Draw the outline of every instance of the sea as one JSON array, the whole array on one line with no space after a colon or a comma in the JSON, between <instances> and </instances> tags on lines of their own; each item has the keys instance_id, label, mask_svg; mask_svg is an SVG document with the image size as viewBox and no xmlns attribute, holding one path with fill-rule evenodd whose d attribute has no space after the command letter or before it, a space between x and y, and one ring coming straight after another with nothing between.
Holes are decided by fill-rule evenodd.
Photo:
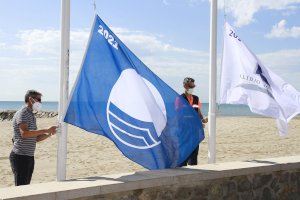
<instances>
[{"instance_id":1,"label":"sea","mask_svg":"<svg viewBox=\"0 0 300 200\"><path fill-rule=\"evenodd\" d=\"M220 116L259 116L256 114L252 113L248 107L249 106L241 105L232 105L222 104L217 106L217 115ZM0 111L9 110L17 110L24 106L24 102L20 101L0 101ZM58 102L52 102L48 101L50 102L43 102L42 106L42 110L45 111L57 111L58 109ZM205 116L207 116L208 112L208 103L202 103L202 111Z\"/></svg>"}]
</instances>

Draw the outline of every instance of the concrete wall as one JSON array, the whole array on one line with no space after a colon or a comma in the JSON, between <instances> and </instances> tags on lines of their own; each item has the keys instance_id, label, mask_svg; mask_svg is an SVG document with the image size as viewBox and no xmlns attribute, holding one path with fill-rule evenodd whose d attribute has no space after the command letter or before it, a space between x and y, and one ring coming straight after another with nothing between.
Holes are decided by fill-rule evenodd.
<instances>
[{"instance_id":1,"label":"concrete wall","mask_svg":"<svg viewBox=\"0 0 300 200\"><path fill-rule=\"evenodd\" d=\"M82 200L93 199L120 199L124 200L139 199L173 199L244 199L300 199L300 156L287 157L239 162L223 163L203 165L198 166L166 170L162 170L148 171L88 178L58 182L43 183L26 186L5 188L0 189L0 199L26 199L30 200L41 199L78 199Z\"/></svg>"}]
</instances>

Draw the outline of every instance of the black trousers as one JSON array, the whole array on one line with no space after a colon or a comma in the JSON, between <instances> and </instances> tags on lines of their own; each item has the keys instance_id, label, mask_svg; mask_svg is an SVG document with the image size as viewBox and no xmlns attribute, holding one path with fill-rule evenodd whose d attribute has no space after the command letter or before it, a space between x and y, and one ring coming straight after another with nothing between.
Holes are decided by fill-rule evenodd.
<instances>
[{"instance_id":1,"label":"black trousers","mask_svg":"<svg viewBox=\"0 0 300 200\"><path fill-rule=\"evenodd\" d=\"M9 157L13 174L14 174L15 186L23 185L27 185L30 184L32 175L34 168L34 157L32 156L20 155L16 154L13 152L11 152L10 157Z\"/></svg>"},{"instance_id":2,"label":"black trousers","mask_svg":"<svg viewBox=\"0 0 300 200\"><path fill-rule=\"evenodd\" d=\"M197 158L199 149L199 145L198 145L188 158L180 165L183 166L187 166L187 164L192 165L197 165L198 161Z\"/></svg>"}]
</instances>

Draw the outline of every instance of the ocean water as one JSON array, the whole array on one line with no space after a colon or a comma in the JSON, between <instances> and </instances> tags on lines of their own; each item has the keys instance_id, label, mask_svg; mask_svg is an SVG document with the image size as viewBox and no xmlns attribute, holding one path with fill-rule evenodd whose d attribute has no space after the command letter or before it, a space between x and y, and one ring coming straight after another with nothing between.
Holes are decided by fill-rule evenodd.
<instances>
[{"instance_id":1,"label":"ocean water","mask_svg":"<svg viewBox=\"0 0 300 200\"><path fill-rule=\"evenodd\" d=\"M217 108L217 115L220 116L258 116L250 111L248 107L249 106L241 105L228 105L222 104L224 105L219 105ZM0 101L0 111L7 110L17 110L21 108L24 104L24 102L18 101ZM58 109L58 102L43 102L42 110L47 111L57 111ZM202 106L202 110L203 114L207 116L208 112L208 103L203 103Z\"/></svg>"},{"instance_id":2,"label":"ocean water","mask_svg":"<svg viewBox=\"0 0 300 200\"><path fill-rule=\"evenodd\" d=\"M26 104L22 101L0 101L0 111L7 110L17 110L24 106ZM42 110L47 111L57 111L58 109L58 102L42 102Z\"/></svg>"}]
</instances>

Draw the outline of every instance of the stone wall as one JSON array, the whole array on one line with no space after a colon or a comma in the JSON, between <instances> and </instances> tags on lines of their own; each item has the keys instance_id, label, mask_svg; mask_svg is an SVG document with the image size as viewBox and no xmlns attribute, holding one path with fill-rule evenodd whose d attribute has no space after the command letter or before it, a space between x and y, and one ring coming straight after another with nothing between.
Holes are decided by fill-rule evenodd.
<instances>
[{"instance_id":1,"label":"stone wall","mask_svg":"<svg viewBox=\"0 0 300 200\"><path fill-rule=\"evenodd\" d=\"M199 181L184 185L173 185L161 187L156 187L125 192L102 195L86 198L80 198L80 200L95 199L128 200L140 199L147 200L204 200L209 199L213 200L217 199L230 200L252 200L256 199L269 200L279 199L286 200L290 199L293 200L300 200L300 170L296 170L294 171L281 171L270 173L247 175L249 176L239 176L207 181Z\"/></svg>"},{"instance_id":2,"label":"stone wall","mask_svg":"<svg viewBox=\"0 0 300 200\"><path fill-rule=\"evenodd\" d=\"M8 121L12 120L13 117L16 112L15 110L7 110L5 111L1 111L0 114L0 121ZM39 112L34 112L35 116L38 118L50 118L54 117L58 115L58 112L50 111L41 111Z\"/></svg>"},{"instance_id":3,"label":"stone wall","mask_svg":"<svg viewBox=\"0 0 300 200\"><path fill-rule=\"evenodd\" d=\"M88 200L104 199L113 200L197 200L207 199L209 200L222 199L228 199L233 200L238 199L245 200L249 199L266 200L272 199L285 200L300 200L300 156L289 156L291 157L273 158L240 162L235 162L211 164L180 168L173 169L146 171L122 174L108 175L96 177L91 177L61 182L53 182L29 185L16 187L0 188L0 199L21 200L25 199L36 200L56 200L65 199Z\"/></svg>"}]
</instances>

